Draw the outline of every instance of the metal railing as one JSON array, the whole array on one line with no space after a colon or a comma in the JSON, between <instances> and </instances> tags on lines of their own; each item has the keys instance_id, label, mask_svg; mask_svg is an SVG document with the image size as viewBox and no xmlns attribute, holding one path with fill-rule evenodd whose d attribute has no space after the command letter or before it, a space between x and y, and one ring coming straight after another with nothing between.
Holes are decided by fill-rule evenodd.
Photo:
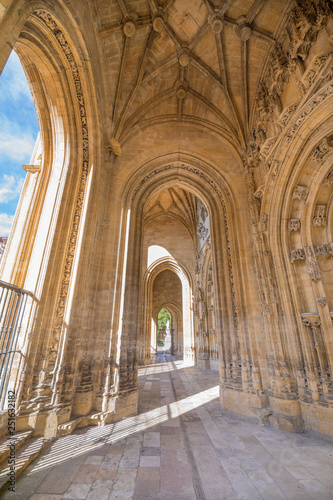
<instances>
[{"instance_id":1,"label":"metal railing","mask_svg":"<svg viewBox=\"0 0 333 500\"><path fill-rule=\"evenodd\" d=\"M2 410L6 401L6 395L9 383L15 354L19 337L23 317L27 301L28 296L34 296L31 292L20 288L14 285L9 284L0 280L0 410Z\"/></svg>"}]
</instances>

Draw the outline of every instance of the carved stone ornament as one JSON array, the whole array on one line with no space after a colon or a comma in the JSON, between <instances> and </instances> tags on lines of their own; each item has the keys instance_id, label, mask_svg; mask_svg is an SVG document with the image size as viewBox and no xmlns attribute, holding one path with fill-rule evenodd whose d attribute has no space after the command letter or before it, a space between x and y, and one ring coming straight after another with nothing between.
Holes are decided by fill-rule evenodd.
<instances>
[{"instance_id":1,"label":"carved stone ornament","mask_svg":"<svg viewBox=\"0 0 333 500\"><path fill-rule=\"evenodd\" d=\"M207 237L208 233L208 229L202 224L204 223L200 223L198 227L197 232L199 239L203 240Z\"/></svg>"},{"instance_id":2,"label":"carved stone ornament","mask_svg":"<svg viewBox=\"0 0 333 500\"><path fill-rule=\"evenodd\" d=\"M327 303L327 298L325 297L319 297L315 299L317 300L316 301L319 306L324 307Z\"/></svg>"},{"instance_id":3,"label":"carved stone ornament","mask_svg":"<svg viewBox=\"0 0 333 500\"><path fill-rule=\"evenodd\" d=\"M134 36L136 32L136 28L135 24L132 20L128 20L124 25L123 30L126 37L130 38Z\"/></svg>"},{"instance_id":4,"label":"carved stone ornament","mask_svg":"<svg viewBox=\"0 0 333 500\"><path fill-rule=\"evenodd\" d=\"M289 231L299 231L301 227L301 221L298 219L290 219L287 224L288 230Z\"/></svg>"},{"instance_id":5,"label":"carved stone ornament","mask_svg":"<svg viewBox=\"0 0 333 500\"><path fill-rule=\"evenodd\" d=\"M313 313L315 314L309 313L302 313L301 316L302 323L306 326L310 327L311 328L319 327L321 323L319 314Z\"/></svg>"},{"instance_id":6,"label":"carved stone ornament","mask_svg":"<svg viewBox=\"0 0 333 500\"><path fill-rule=\"evenodd\" d=\"M296 5L289 14L289 19L286 27L286 31L290 42L289 47L289 52L292 59L299 57L304 60L307 58L310 48L315 42L321 28L326 24L329 14L330 8L328 0L319 0L317 3L310 0L296 0Z\"/></svg>"},{"instance_id":7,"label":"carved stone ornament","mask_svg":"<svg viewBox=\"0 0 333 500\"><path fill-rule=\"evenodd\" d=\"M260 186L257 190L256 190L254 194L255 198L260 199L262 198L264 193L265 185Z\"/></svg>"},{"instance_id":8,"label":"carved stone ornament","mask_svg":"<svg viewBox=\"0 0 333 500\"><path fill-rule=\"evenodd\" d=\"M315 248L311 245L307 246L305 246L304 249L306 257L306 261L308 270L310 277L311 280L316 280L321 278L321 273L315 253Z\"/></svg>"},{"instance_id":9,"label":"carved stone ornament","mask_svg":"<svg viewBox=\"0 0 333 500\"><path fill-rule=\"evenodd\" d=\"M322 255L328 254L332 256L333 256L333 249L331 244L321 244L323 245L318 245L314 246L315 256Z\"/></svg>"},{"instance_id":10,"label":"carved stone ornament","mask_svg":"<svg viewBox=\"0 0 333 500\"><path fill-rule=\"evenodd\" d=\"M294 188L292 198L294 199L305 200L307 196L309 189L307 186L298 185Z\"/></svg>"},{"instance_id":11,"label":"carved stone ornament","mask_svg":"<svg viewBox=\"0 0 333 500\"><path fill-rule=\"evenodd\" d=\"M327 176L324 182L326 184L329 186L333 185L333 169L332 169Z\"/></svg>"},{"instance_id":12,"label":"carved stone ornament","mask_svg":"<svg viewBox=\"0 0 333 500\"><path fill-rule=\"evenodd\" d=\"M291 251L289 255L290 255L290 259L291 263L292 263L297 260L306 260L306 257L305 252L303 248L299 249L296 249Z\"/></svg>"},{"instance_id":13,"label":"carved stone ornament","mask_svg":"<svg viewBox=\"0 0 333 500\"><path fill-rule=\"evenodd\" d=\"M213 32L218 34L221 33L221 32L223 28L223 22L220 17L216 15L216 16L213 17L211 21L211 27L213 31Z\"/></svg>"},{"instance_id":14,"label":"carved stone ornament","mask_svg":"<svg viewBox=\"0 0 333 500\"><path fill-rule=\"evenodd\" d=\"M237 19L236 34L240 37L241 41L248 41L251 36L252 31L250 27L250 26L246 20L246 16L242 16Z\"/></svg>"},{"instance_id":15,"label":"carved stone ornament","mask_svg":"<svg viewBox=\"0 0 333 500\"><path fill-rule=\"evenodd\" d=\"M299 102L295 103L294 103L286 107L282 112L279 118L279 122L283 127L287 124L294 113L298 107L299 103Z\"/></svg>"},{"instance_id":16,"label":"carved stone ornament","mask_svg":"<svg viewBox=\"0 0 333 500\"><path fill-rule=\"evenodd\" d=\"M190 60L190 56L189 52L187 48L185 48L180 51L178 59L181 66L184 67L188 66Z\"/></svg>"},{"instance_id":17,"label":"carved stone ornament","mask_svg":"<svg viewBox=\"0 0 333 500\"><path fill-rule=\"evenodd\" d=\"M326 214L327 206L325 205L316 205L315 210L313 221L313 225L316 226L326 226Z\"/></svg>"},{"instance_id":18,"label":"carved stone ornament","mask_svg":"<svg viewBox=\"0 0 333 500\"><path fill-rule=\"evenodd\" d=\"M312 160L315 164L320 165L325 161L327 156L333 151L333 148L328 145L328 142L326 137L320 144L316 147L311 156L311 162Z\"/></svg>"},{"instance_id":19,"label":"carved stone ornament","mask_svg":"<svg viewBox=\"0 0 333 500\"><path fill-rule=\"evenodd\" d=\"M160 14L159 14L154 18L153 23L153 29L157 32L161 32L164 28L164 20L162 15Z\"/></svg>"},{"instance_id":20,"label":"carved stone ornament","mask_svg":"<svg viewBox=\"0 0 333 500\"><path fill-rule=\"evenodd\" d=\"M261 230L264 232L268 230L269 218L269 214L262 214L261 219Z\"/></svg>"},{"instance_id":21,"label":"carved stone ornament","mask_svg":"<svg viewBox=\"0 0 333 500\"><path fill-rule=\"evenodd\" d=\"M312 85L318 78L320 72L324 67L324 73L326 73L326 68L331 67L332 63L332 52L327 52L318 56L313 59L310 65L305 72L302 78L298 83L300 87L301 87L303 91L303 96L309 90Z\"/></svg>"},{"instance_id":22,"label":"carved stone ornament","mask_svg":"<svg viewBox=\"0 0 333 500\"><path fill-rule=\"evenodd\" d=\"M325 86L321 92L317 92L313 97L308 103L304 109L302 109L295 122L290 128L284 139L283 144L288 146L296 135L299 129L302 125L317 107L333 94L333 84L329 82L329 84Z\"/></svg>"},{"instance_id":23,"label":"carved stone ornament","mask_svg":"<svg viewBox=\"0 0 333 500\"><path fill-rule=\"evenodd\" d=\"M280 168L281 164L281 162L277 160L272 160L271 163L270 167L270 171L274 177L276 177Z\"/></svg>"}]
</instances>

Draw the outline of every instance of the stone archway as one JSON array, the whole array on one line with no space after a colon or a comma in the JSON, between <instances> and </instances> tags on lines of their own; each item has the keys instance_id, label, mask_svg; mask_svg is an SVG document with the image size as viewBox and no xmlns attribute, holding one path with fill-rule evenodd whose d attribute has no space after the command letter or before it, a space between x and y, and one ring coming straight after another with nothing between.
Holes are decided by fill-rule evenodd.
<instances>
[{"instance_id":1,"label":"stone archway","mask_svg":"<svg viewBox=\"0 0 333 500\"><path fill-rule=\"evenodd\" d=\"M152 320L156 318L156 310L153 309L153 287L156 277L165 270L169 270L175 273L181 282L182 286L182 322L183 340L182 345L183 349L184 360L188 362L193 362L194 358L194 345L193 322L192 291L192 285L190 276L187 270L182 267L175 259L165 257L158 260L151 265L146 272L144 278L143 308L144 314L144 334L141 342L144 347L144 356L142 360L145 364L150 362L152 341L154 341L154 326ZM156 309L161 310L160 304ZM179 306L176 306L179 311Z\"/></svg>"}]
</instances>

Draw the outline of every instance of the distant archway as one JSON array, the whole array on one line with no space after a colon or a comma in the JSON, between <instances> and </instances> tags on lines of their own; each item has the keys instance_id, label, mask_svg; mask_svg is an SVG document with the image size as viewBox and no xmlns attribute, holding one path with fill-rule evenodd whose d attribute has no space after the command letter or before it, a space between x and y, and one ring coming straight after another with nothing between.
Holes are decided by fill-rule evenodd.
<instances>
[{"instance_id":1,"label":"distant archway","mask_svg":"<svg viewBox=\"0 0 333 500\"><path fill-rule=\"evenodd\" d=\"M186 269L185 269L171 257L165 257L158 260L151 265L145 273L143 301L144 327L143 337L140 342L141 346L140 361L146 363L150 363L151 355L156 349L157 318L161 305L156 305L154 311L153 296L153 290L155 279L162 273L167 270L172 271L177 276L181 283L182 291L182 308L177 304L173 304L173 309L181 314L181 321L177 321L177 332L182 331L182 339L178 339L176 350L177 354L183 354L186 361L194 361L194 349L193 326L192 309L193 311L191 296L192 286L190 276Z\"/></svg>"}]
</instances>

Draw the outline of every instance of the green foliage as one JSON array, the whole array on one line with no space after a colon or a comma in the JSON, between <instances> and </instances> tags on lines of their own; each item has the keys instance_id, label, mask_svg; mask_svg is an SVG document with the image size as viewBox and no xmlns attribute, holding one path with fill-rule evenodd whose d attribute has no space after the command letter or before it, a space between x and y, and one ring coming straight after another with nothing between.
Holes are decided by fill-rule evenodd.
<instances>
[{"instance_id":1,"label":"green foliage","mask_svg":"<svg viewBox=\"0 0 333 500\"><path fill-rule=\"evenodd\" d=\"M169 322L169 326L171 329L171 315L167 309L166 308L162 308L159 313L158 316L158 330L162 330L166 327L167 323L168 320Z\"/></svg>"}]
</instances>

